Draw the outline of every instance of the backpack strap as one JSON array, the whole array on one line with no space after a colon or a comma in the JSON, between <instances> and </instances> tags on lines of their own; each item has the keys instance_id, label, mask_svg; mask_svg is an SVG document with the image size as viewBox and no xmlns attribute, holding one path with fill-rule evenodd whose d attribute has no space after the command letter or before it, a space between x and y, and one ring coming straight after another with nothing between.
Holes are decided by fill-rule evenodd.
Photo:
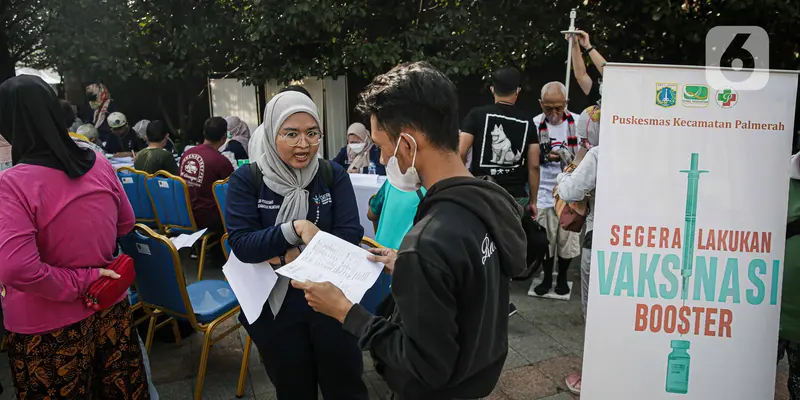
<instances>
[{"instance_id":1,"label":"backpack strap","mask_svg":"<svg viewBox=\"0 0 800 400\"><path fill-rule=\"evenodd\" d=\"M263 180L263 174L259 167L258 167L257 163L249 163L248 166L251 173L252 183L254 187L257 194L260 192L261 183Z\"/></svg>"},{"instance_id":2,"label":"backpack strap","mask_svg":"<svg viewBox=\"0 0 800 400\"><path fill-rule=\"evenodd\" d=\"M329 189L332 189L334 184L334 171L330 161L325 159L319 159L319 172L322 176L325 183Z\"/></svg>"},{"instance_id":3,"label":"backpack strap","mask_svg":"<svg viewBox=\"0 0 800 400\"><path fill-rule=\"evenodd\" d=\"M332 188L334 184L334 172L330 161L323 159L319 159L319 171L326 185L330 188ZM258 163L251 163L247 165L250 169L253 185L258 193L258 191L263 180L263 174L257 164Z\"/></svg>"}]
</instances>

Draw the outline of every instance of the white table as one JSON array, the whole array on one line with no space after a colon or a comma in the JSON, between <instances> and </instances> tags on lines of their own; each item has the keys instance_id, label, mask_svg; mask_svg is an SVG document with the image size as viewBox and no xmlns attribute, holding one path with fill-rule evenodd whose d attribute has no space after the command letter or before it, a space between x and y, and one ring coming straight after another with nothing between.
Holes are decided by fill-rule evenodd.
<instances>
[{"instance_id":1,"label":"white table","mask_svg":"<svg viewBox=\"0 0 800 400\"><path fill-rule=\"evenodd\" d=\"M121 167L129 167L133 168L134 163L132 157L124 157L120 158L112 157L109 160L115 170Z\"/></svg>"},{"instance_id":2,"label":"white table","mask_svg":"<svg viewBox=\"0 0 800 400\"><path fill-rule=\"evenodd\" d=\"M364 236L374 239L375 234L372 222L367 217L367 213L369 209L369 201L372 196L376 194L386 179L385 176L361 174L349 174L354 190L359 214L359 218L364 230Z\"/></svg>"}]
</instances>

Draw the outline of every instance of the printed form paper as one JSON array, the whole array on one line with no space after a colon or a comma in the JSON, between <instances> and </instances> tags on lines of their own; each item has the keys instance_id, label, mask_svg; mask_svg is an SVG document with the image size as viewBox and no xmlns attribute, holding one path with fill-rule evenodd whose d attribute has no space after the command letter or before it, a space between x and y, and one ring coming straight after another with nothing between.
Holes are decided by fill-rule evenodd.
<instances>
[{"instance_id":1,"label":"printed form paper","mask_svg":"<svg viewBox=\"0 0 800 400\"><path fill-rule=\"evenodd\" d=\"M248 322L252 324L260 317L263 307L266 302L278 279L278 277L273 268L268 262L264 262L256 264L245 263L237 259L235 255L232 251L228 260L223 267L223 272L235 295Z\"/></svg>"},{"instance_id":2,"label":"printed form paper","mask_svg":"<svg viewBox=\"0 0 800 400\"><path fill-rule=\"evenodd\" d=\"M297 281L330 282L342 290L347 298L353 303L359 303L368 289L377 281L383 268L382 264L369 261L367 257L371 254L362 248L325 232L319 231L297 259L276 271L279 274Z\"/></svg>"},{"instance_id":3,"label":"printed form paper","mask_svg":"<svg viewBox=\"0 0 800 400\"><path fill-rule=\"evenodd\" d=\"M182 234L176 237L169 238L178 250L184 248L193 246L203 235L208 230L205 228L192 234Z\"/></svg>"}]
</instances>

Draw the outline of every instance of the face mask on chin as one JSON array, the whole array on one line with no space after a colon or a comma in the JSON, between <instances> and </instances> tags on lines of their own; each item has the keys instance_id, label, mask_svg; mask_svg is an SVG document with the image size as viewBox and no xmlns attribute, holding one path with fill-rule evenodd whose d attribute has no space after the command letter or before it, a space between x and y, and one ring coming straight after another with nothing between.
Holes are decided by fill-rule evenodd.
<instances>
[{"instance_id":1,"label":"face mask on chin","mask_svg":"<svg viewBox=\"0 0 800 400\"><path fill-rule=\"evenodd\" d=\"M405 192L414 192L421 187L421 180L415 167L415 163L417 152L417 145L415 140L411 135L401 134L393 156L389 160L386 166L386 175L390 184L399 190ZM402 173L396 156L399 145L399 141L405 139L414 145L414 155L410 166L405 173Z\"/></svg>"}]
</instances>

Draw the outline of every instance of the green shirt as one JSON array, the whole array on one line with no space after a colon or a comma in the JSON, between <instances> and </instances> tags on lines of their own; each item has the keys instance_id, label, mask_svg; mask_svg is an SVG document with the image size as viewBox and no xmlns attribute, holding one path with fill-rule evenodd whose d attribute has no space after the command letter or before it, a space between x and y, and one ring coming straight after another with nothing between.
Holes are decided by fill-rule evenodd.
<instances>
[{"instance_id":1,"label":"green shirt","mask_svg":"<svg viewBox=\"0 0 800 400\"><path fill-rule=\"evenodd\" d=\"M786 240L783 286L781 306L780 338L800 344L800 235L796 235ZM788 213L787 221L791 222L800 218L800 180L790 179Z\"/></svg>"},{"instance_id":2,"label":"green shirt","mask_svg":"<svg viewBox=\"0 0 800 400\"><path fill-rule=\"evenodd\" d=\"M420 188L420 194L416 192L402 192L391 185L387 180L369 204L373 214L380 216L378 223L378 227L375 238L376 241L385 247L399 249L401 243L405 235L410 231L414 224L414 220L420 200L420 195L424 195L426 192L424 188Z\"/></svg>"},{"instance_id":3,"label":"green shirt","mask_svg":"<svg viewBox=\"0 0 800 400\"><path fill-rule=\"evenodd\" d=\"M161 170L166 171L174 175L178 175L178 169L172 153L166 150L158 148L146 148L135 154L134 168L137 170L144 171L149 174L153 174Z\"/></svg>"}]
</instances>

